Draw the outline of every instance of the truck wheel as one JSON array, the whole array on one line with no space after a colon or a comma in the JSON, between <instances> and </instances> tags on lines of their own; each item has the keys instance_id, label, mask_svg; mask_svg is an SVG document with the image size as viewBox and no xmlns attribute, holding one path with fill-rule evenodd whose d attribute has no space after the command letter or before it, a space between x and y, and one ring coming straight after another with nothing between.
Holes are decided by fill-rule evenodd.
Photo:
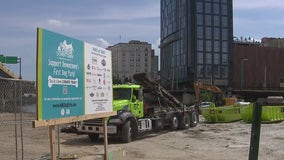
<instances>
[{"instance_id":1,"label":"truck wheel","mask_svg":"<svg viewBox=\"0 0 284 160\"><path fill-rule=\"evenodd\" d=\"M169 126L171 130L176 130L177 129L179 124L178 119L178 117L174 114L172 114L169 122Z\"/></svg>"},{"instance_id":2,"label":"truck wheel","mask_svg":"<svg viewBox=\"0 0 284 160\"><path fill-rule=\"evenodd\" d=\"M91 141L94 142L98 141L99 137L99 134L97 133L89 133L88 136Z\"/></svg>"},{"instance_id":3,"label":"truck wheel","mask_svg":"<svg viewBox=\"0 0 284 160\"><path fill-rule=\"evenodd\" d=\"M184 113L184 115L180 117L179 123L180 121L178 129L183 129L181 130L185 129L188 129L190 126L190 121L191 123L190 117L188 113Z\"/></svg>"},{"instance_id":4,"label":"truck wheel","mask_svg":"<svg viewBox=\"0 0 284 160\"><path fill-rule=\"evenodd\" d=\"M190 121L190 127L194 127L197 126L199 119L197 112L193 111L191 114Z\"/></svg>"},{"instance_id":5,"label":"truck wheel","mask_svg":"<svg viewBox=\"0 0 284 160\"><path fill-rule=\"evenodd\" d=\"M122 135L121 136L123 142L127 143L131 142L132 138L132 133L131 122L132 121L128 120L123 124L121 132Z\"/></svg>"}]
</instances>

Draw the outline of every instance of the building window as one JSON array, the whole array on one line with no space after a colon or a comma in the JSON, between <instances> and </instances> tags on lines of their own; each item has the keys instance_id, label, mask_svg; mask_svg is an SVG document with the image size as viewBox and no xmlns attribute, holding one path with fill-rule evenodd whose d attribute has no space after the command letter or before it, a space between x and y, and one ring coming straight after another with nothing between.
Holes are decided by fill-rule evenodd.
<instances>
[{"instance_id":1,"label":"building window","mask_svg":"<svg viewBox=\"0 0 284 160\"><path fill-rule=\"evenodd\" d=\"M219 70L219 66L215 65L214 68L213 73L214 71L214 76L215 78L219 78L220 76Z\"/></svg>"},{"instance_id":2,"label":"building window","mask_svg":"<svg viewBox=\"0 0 284 160\"><path fill-rule=\"evenodd\" d=\"M203 25L203 15L201 14L197 14L197 25Z\"/></svg>"},{"instance_id":3,"label":"building window","mask_svg":"<svg viewBox=\"0 0 284 160\"><path fill-rule=\"evenodd\" d=\"M211 15L205 15L205 25L210 26L212 25L211 19Z\"/></svg>"},{"instance_id":4,"label":"building window","mask_svg":"<svg viewBox=\"0 0 284 160\"><path fill-rule=\"evenodd\" d=\"M222 30L222 40L228 40L228 29L224 28Z\"/></svg>"},{"instance_id":5,"label":"building window","mask_svg":"<svg viewBox=\"0 0 284 160\"><path fill-rule=\"evenodd\" d=\"M218 41L214 41L214 52L220 52L220 42Z\"/></svg>"},{"instance_id":6,"label":"building window","mask_svg":"<svg viewBox=\"0 0 284 160\"><path fill-rule=\"evenodd\" d=\"M221 14L224 15L228 15L228 10L227 5L223 4L221 6Z\"/></svg>"},{"instance_id":7,"label":"building window","mask_svg":"<svg viewBox=\"0 0 284 160\"><path fill-rule=\"evenodd\" d=\"M197 38L203 38L203 27L199 26L197 28Z\"/></svg>"},{"instance_id":8,"label":"building window","mask_svg":"<svg viewBox=\"0 0 284 160\"><path fill-rule=\"evenodd\" d=\"M205 38L207 39L211 39L212 37L212 32L211 27L206 27L205 32Z\"/></svg>"},{"instance_id":9,"label":"building window","mask_svg":"<svg viewBox=\"0 0 284 160\"><path fill-rule=\"evenodd\" d=\"M228 42L226 41L222 41L222 51L223 53L227 53L228 51Z\"/></svg>"},{"instance_id":10,"label":"building window","mask_svg":"<svg viewBox=\"0 0 284 160\"><path fill-rule=\"evenodd\" d=\"M213 14L220 14L219 4L218 3L214 3L213 6Z\"/></svg>"},{"instance_id":11,"label":"building window","mask_svg":"<svg viewBox=\"0 0 284 160\"><path fill-rule=\"evenodd\" d=\"M222 54L222 65L227 65L228 63L228 55L226 54Z\"/></svg>"},{"instance_id":12,"label":"building window","mask_svg":"<svg viewBox=\"0 0 284 160\"><path fill-rule=\"evenodd\" d=\"M208 65L206 67L206 77L208 78L212 77L212 67Z\"/></svg>"},{"instance_id":13,"label":"building window","mask_svg":"<svg viewBox=\"0 0 284 160\"><path fill-rule=\"evenodd\" d=\"M206 50L207 52L211 52L212 50L212 41L210 40L206 40Z\"/></svg>"},{"instance_id":14,"label":"building window","mask_svg":"<svg viewBox=\"0 0 284 160\"><path fill-rule=\"evenodd\" d=\"M212 12L211 11L212 9L211 5L212 7L211 3L205 3L205 13L211 14Z\"/></svg>"},{"instance_id":15,"label":"building window","mask_svg":"<svg viewBox=\"0 0 284 160\"><path fill-rule=\"evenodd\" d=\"M197 68L197 77L204 77L204 69L203 65L198 65Z\"/></svg>"},{"instance_id":16,"label":"building window","mask_svg":"<svg viewBox=\"0 0 284 160\"><path fill-rule=\"evenodd\" d=\"M216 65L220 64L220 55L215 53L214 56L214 64Z\"/></svg>"},{"instance_id":17,"label":"building window","mask_svg":"<svg viewBox=\"0 0 284 160\"><path fill-rule=\"evenodd\" d=\"M203 51L203 40L197 40L197 50L199 51Z\"/></svg>"},{"instance_id":18,"label":"building window","mask_svg":"<svg viewBox=\"0 0 284 160\"><path fill-rule=\"evenodd\" d=\"M220 26L220 16L215 15L213 20L214 20L213 24L214 22L214 26L218 26L216 27Z\"/></svg>"},{"instance_id":19,"label":"building window","mask_svg":"<svg viewBox=\"0 0 284 160\"><path fill-rule=\"evenodd\" d=\"M197 64L203 64L203 60L204 60L203 56L203 52L198 52L197 55Z\"/></svg>"},{"instance_id":20,"label":"building window","mask_svg":"<svg viewBox=\"0 0 284 160\"><path fill-rule=\"evenodd\" d=\"M206 64L212 64L212 54L210 53L206 53L206 60L205 58Z\"/></svg>"},{"instance_id":21,"label":"building window","mask_svg":"<svg viewBox=\"0 0 284 160\"><path fill-rule=\"evenodd\" d=\"M222 16L222 27L228 27L228 18L226 16Z\"/></svg>"},{"instance_id":22,"label":"building window","mask_svg":"<svg viewBox=\"0 0 284 160\"><path fill-rule=\"evenodd\" d=\"M220 69L220 74L222 78L228 78L228 68L223 66L221 66Z\"/></svg>"},{"instance_id":23,"label":"building window","mask_svg":"<svg viewBox=\"0 0 284 160\"><path fill-rule=\"evenodd\" d=\"M219 40L220 38L220 28L214 28L214 32L213 35L214 33L214 38L215 40Z\"/></svg>"},{"instance_id":24,"label":"building window","mask_svg":"<svg viewBox=\"0 0 284 160\"><path fill-rule=\"evenodd\" d=\"M197 13L203 13L203 3L201 2L197 2Z\"/></svg>"}]
</instances>

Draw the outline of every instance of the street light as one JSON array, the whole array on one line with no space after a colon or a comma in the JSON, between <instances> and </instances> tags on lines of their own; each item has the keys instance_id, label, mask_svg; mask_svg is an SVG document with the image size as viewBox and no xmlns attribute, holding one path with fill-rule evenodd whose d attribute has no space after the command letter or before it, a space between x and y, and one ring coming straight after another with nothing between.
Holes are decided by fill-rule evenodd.
<instances>
[{"instance_id":1,"label":"street light","mask_svg":"<svg viewBox=\"0 0 284 160\"><path fill-rule=\"evenodd\" d=\"M248 61L248 59L241 59L241 63L240 66L241 64L240 69L240 90L244 89L243 88L243 65L244 61Z\"/></svg>"}]
</instances>

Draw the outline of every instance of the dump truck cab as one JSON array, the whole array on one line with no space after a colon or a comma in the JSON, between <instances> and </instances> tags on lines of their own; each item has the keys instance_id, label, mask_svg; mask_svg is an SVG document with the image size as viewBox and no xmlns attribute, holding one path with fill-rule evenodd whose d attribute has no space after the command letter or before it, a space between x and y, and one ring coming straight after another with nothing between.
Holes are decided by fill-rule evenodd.
<instances>
[{"instance_id":1,"label":"dump truck cab","mask_svg":"<svg viewBox=\"0 0 284 160\"><path fill-rule=\"evenodd\" d=\"M132 113L135 117L140 118L144 116L143 110L143 100L142 89L140 85L132 84L123 84L121 85L114 85L113 88L113 109L116 111L128 111Z\"/></svg>"}]
</instances>

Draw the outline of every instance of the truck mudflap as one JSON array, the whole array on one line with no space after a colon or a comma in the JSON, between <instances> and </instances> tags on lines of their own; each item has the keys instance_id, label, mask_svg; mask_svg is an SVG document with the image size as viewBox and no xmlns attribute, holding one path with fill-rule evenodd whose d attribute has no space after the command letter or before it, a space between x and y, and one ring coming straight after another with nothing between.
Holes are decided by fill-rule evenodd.
<instances>
[{"instance_id":1,"label":"truck mudflap","mask_svg":"<svg viewBox=\"0 0 284 160\"><path fill-rule=\"evenodd\" d=\"M78 128L78 132L81 133L96 133L103 134L103 126L87 125L80 125ZM117 134L117 126L112 125L108 125L107 128L108 135L109 134Z\"/></svg>"}]
</instances>

